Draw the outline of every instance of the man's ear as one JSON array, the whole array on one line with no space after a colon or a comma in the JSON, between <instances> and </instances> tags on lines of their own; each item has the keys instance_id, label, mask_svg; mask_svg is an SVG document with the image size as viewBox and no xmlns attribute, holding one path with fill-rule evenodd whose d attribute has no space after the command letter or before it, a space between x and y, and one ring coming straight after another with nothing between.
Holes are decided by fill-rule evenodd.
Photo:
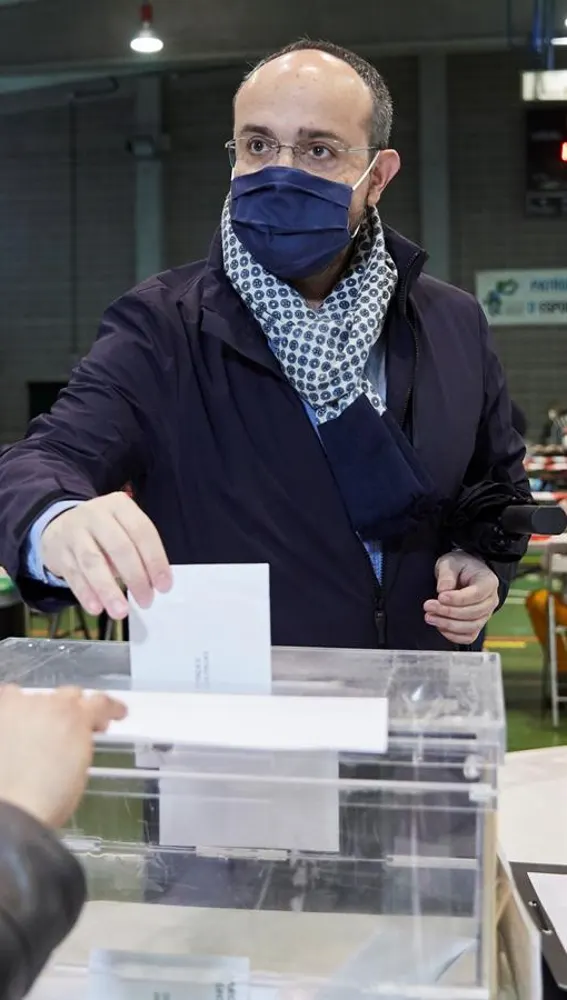
<instances>
[{"instance_id":1,"label":"man's ear","mask_svg":"<svg viewBox=\"0 0 567 1000\"><path fill-rule=\"evenodd\" d=\"M375 206L381 198L383 192L399 171L401 166L401 162L400 157L397 151L392 149L380 151L376 164L372 170L367 202L371 207Z\"/></svg>"}]
</instances>

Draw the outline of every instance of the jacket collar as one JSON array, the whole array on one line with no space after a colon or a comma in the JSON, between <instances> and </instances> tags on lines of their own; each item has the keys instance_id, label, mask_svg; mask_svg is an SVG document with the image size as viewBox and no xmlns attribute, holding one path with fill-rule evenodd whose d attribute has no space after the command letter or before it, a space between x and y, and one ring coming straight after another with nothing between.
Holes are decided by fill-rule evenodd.
<instances>
[{"instance_id":1,"label":"jacket collar","mask_svg":"<svg viewBox=\"0 0 567 1000\"><path fill-rule=\"evenodd\" d=\"M202 297L202 316L201 327L204 332L218 337L248 359L269 369L275 374L284 377L281 367L269 345L268 341L260 326L226 276L223 265L222 246L220 231L216 231L205 270Z\"/></svg>"},{"instance_id":2,"label":"jacket collar","mask_svg":"<svg viewBox=\"0 0 567 1000\"><path fill-rule=\"evenodd\" d=\"M282 370L258 324L228 280L224 271L220 229L213 238L205 270L202 294L202 332L213 334L253 361L283 377ZM408 297L427 259L427 254L422 248L385 225L384 230L386 247L396 265L398 280L395 297L403 314L406 310Z\"/></svg>"},{"instance_id":3,"label":"jacket collar","mask_svg":"<svg viewBox=\"0 0 567 1000\"><path fill-rule=\"evenodd\" d=\"M406 238L388 226L384 225L384 232L386 248L395 263L398 274L398 282L396 290L396 296L403 311L405 312L408 297L415 282L419 277L428 258L428 254L422 247Z\"/></svg>"}]
</instances>

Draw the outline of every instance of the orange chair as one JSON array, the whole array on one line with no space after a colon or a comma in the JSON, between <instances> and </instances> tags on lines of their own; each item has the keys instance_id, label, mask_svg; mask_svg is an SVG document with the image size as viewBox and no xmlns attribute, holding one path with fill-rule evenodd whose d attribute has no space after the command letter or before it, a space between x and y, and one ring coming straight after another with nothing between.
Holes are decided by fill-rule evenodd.
<instances>
[{"instance_id":1,"label":"orange chair","mask_svg":"<svg viewBox=\"0 0 567 1000\"><path fill-rule=\"evenodd\" d=\"M547 621L548 610L547 606L548 598L548 590L540 589L529 594L526 600L526 608L531 621L534 632L545 652L548 632ZM567 674L567 648L564 637L559 633L556 637L557 663L558 674ZM556 594L554 598L555 608L556 626L567 628L567 603L560 594Z\"/></svg>"}]
</instances>

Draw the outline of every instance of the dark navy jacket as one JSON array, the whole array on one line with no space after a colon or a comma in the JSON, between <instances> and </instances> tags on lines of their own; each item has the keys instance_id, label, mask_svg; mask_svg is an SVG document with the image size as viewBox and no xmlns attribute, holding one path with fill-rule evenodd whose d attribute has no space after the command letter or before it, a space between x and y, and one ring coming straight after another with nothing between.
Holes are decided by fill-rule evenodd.
<instances>
[{"instance_id":1,"label":"dark navy jacket","mask_svg":"<svg viewBox=\"0 0 567 1000\"><path fill-rule=\"evenodd\" d=\"M376 581L368 556L351 527L322 446L298 395L286 380L260 329L225 277L218 237L208 260L153 277L109 307L90 355L79 364L50 415L35 420L26 439L13 447L0 459L0 562L19 583L27 600L55 599L53 591L20 577L22 548L32 522L51 502L68 497L87 499L132 484L137 501L158 528L171 563L269 562L271 570L273 644L349 647L448 648L447 643L423 619L423 602L435 594L434 565L451 543L433 523L385 549L382 593ZM493 476L526 487L521 440L512 429L509 398L482 311L472 296L421 273L426 254L397 234L387 230L387 244L399 271L398 287L385 324L389 409L408 434L443 498L456 498L462 486ZM511 570L500 568L503 596Z\"/></svg>"}]
</instances>

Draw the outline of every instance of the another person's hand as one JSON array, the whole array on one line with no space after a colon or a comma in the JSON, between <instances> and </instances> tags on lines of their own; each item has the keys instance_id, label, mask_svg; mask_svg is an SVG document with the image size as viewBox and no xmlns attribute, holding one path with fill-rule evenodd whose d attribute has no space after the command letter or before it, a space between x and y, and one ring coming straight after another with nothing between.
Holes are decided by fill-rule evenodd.
<instances>
[{"instance_id":1,"label":"another person's hand","mask_svg":"<svg viewBox=\"0 0 567 1000\"><path fill-rule=\"evenodd\" d=\"M105 610L112 619L123 619L128 613L128 604L118 580L124 584L141 607L147 607L151 604L155 590L165 592L172 586L171 570L164 548L156 528L135 502L124 493L118 492L86 502L57 516L44 530L41 542L41 558L46 569L65 581L85 610L96 615Z\"/></svg>"},{"instance_id":2,"label":"another person's hand","mask_svg":"<svg viewBox=\"0 0 567 1000\"><path fill-rule=\"evenodd\" d=\"M78 807L86 786L88 769L93 758L93 733L105 731L111 721L123 719L127 711L122 704L101 693L86 695L76 688L61 688L52 693L25 693L16 686L0 687L0 800L21 808L45 825L52 827L62 826Z\"/></svg>"},{"instance_id":3,"label":"another person's hand","mask_svg":"<svg viewBox=\"0 0 567 1000\"><path fill-rule=\"evenodd\" d=\"M437 629L443 637L454 644L469 645L475 641L498 606L498 578L484 562L463 552L452 552L441 557L436 565L438 599L425 602L424 609L426 622Z\"/></svg>"}]
</instances>

